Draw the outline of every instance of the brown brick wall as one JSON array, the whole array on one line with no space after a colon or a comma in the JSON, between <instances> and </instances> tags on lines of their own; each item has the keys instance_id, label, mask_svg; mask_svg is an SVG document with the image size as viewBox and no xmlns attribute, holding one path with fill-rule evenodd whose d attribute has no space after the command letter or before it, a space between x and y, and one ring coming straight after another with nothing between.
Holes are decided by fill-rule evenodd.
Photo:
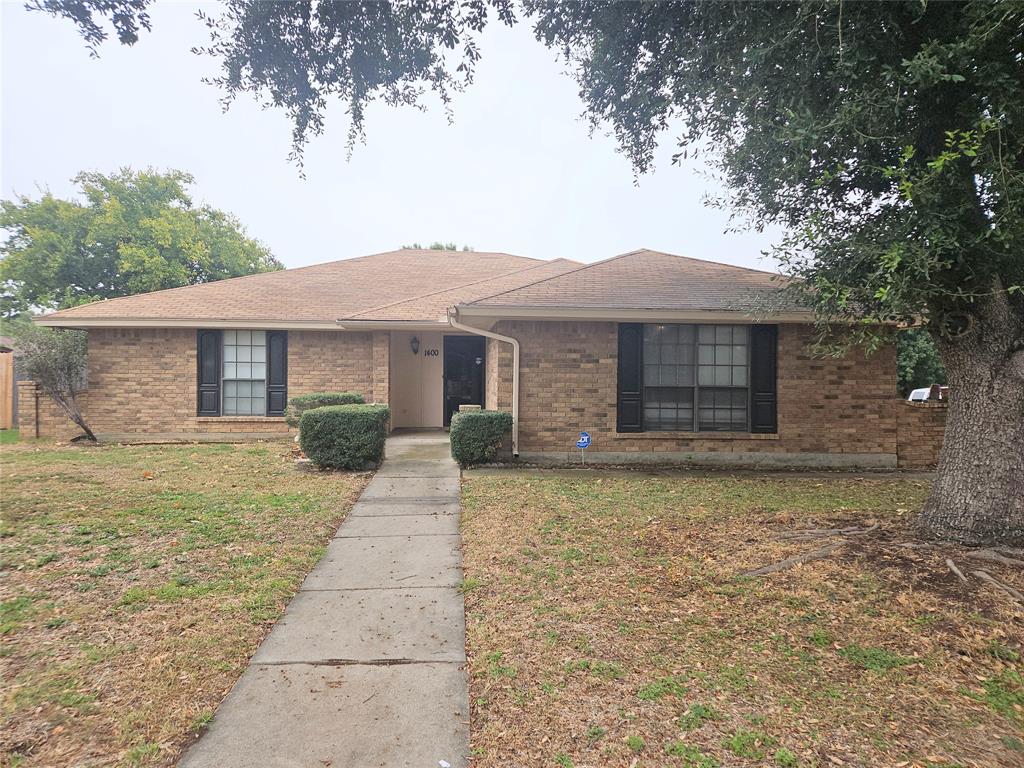
<instances>
[{"instance_id":1,"label":"brown brick wall","mask_svg":"<svg viewBox=\"0 0 1024 768\"><path fill-rule=\"evenodd\" d=\"M88 390L79 397L86 419L97 435L115 438L135 435L169 439L175 436L237 436L246 438L289 434L291 430L280 417L196 417L196 331L192 329L98 329L89 331ZM289 331L288 378L289 396L314 391L356 391L371 401L378 396L387 397L388 363L385 333L383 357L379 353L380 342L369 332ZM65 439L79 432L48 397L39 397L38 436ZM36 430L34 385L28 384L19 409L23 434L34 436Z\"/></svg>"},{"instance_id":2,"label":"brown brick wall","mask_svg":"<svg viewBox=\"0 0 1024 768\"><path fill-rule=\"evenodd\" d=\"M593 453L703 453L707 452L847 455L848 463L857 463L857 456L884 456L877 464L896 463L895 350L887 347L868 359L860 352L839 360L813 358L806 348L812 328L798 325L779 326L778 403L779 430L777 435L658 433L616 435L617 328L614 323L593 322L501 321L494 330L519 339L521 347L520 452L571 452L579 430L591 432Z\"/></svg>"},{"instance_id":3,"label":"brown brick wall","mask_svg":"<svg viewBox=\"0 0 1024 768\"><path fill-rule=\"evenodd\" d=\"M948 403L929 402L913 403L904 401L898 404L898 464L900 468L915 469L933 468L937 463L943 442Z\"/></svg>"},{"instance_id":4,"label":"brown brick wall","mask_svg":"<svg viewBox=\"0 0 1024 768\"><path fill-rule=\"evenodd\" d=\"M485 378L485 408L492 410L500 410L511 411L512 397L512 362L513 358L512 345L495 339L487 338L485 356L486 361Z\"/></svg>"}]
</instances>

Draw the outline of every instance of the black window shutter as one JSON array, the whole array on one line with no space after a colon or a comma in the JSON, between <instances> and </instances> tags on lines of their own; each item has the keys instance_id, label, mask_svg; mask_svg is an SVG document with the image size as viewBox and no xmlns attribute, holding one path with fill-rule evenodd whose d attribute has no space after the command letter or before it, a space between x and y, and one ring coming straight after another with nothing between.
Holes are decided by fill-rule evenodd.
<instances>
[{"instance_id":1,"label":"black window shutter","mask_svg":"<svg viewBox=\"0 0 1024 768\"><path fill-rule=\"evenodd\" d=\"M197 415L202 416L219 416L221 401L220 393L221 369L222 332L218 330L199 330L197 336L197 379L198 383L197 406Z\"/></svg>"},{"instance_id":2,"label":"black window shutter","mask_svg":"<svg viewBox=\"0 0 1024 768\"><path fill-rule=\"evenodd\" d=\"M751 411L751 433L777 433L777 325L754 325L752 329L750 387Z\"/></svg>"},{"instance_id":3,"label":"black window shutter","mask_svg":"<svg viewBox=\"0 0 1024 768\"><path fill-rule=\"evenodd\" d=\"M643 325L639 323L619 323L618 328L618 368L617 403L617 432L642 432L642 349Z\"/></svg>"},{"instance_id":4,"label":"black window shutter","mask_svg":"<svg viewBox=\"0 0 1024 768\"><path fill-rule=\"evenodd\" d=\"M287 331L267 331L267 338L267 416L283 416L287 402Z\"/></svg>"}]
</instances>

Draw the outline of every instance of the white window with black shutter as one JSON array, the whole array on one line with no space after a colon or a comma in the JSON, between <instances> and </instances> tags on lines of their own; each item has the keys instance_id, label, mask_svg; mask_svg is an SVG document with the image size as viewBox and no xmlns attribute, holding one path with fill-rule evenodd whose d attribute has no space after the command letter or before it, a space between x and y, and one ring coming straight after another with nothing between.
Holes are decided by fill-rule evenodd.
<instances>
[{"instance_id":1,"label":"white window with black shutter","mask_svg":"<svg viewBox=\"0 0 1024 768\"><path fill-rule=\"evenodd\" d=\"M287 333L283 331L245 330L199 330L197 339L198 373L197 413L201 416L283 416L287 396Z\"/></svg>"},{"instance_id":2,"label":"white window with black shutter","mask_svg":"<svg viewBox=\"0 0 1024 768\"><path fill-rule=\"evenodd\" d=\"M678 431L683 432L776 432L776 402L775 387L776 325L683 324L619 324L618 432Z\"/></svg>"}]
</instances>

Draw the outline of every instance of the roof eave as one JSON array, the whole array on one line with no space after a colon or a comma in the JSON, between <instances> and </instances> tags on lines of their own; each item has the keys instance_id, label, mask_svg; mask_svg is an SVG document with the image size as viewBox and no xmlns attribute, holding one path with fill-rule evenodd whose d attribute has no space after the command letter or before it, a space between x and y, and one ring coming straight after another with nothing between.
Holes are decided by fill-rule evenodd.
<instances>
[{"instance_id":1,"label":"roof eave","mask_svg":"<svg viewBox=\"0 0 1024 768\"><path fill-rule=\"evenodd\" d=\"M551 306L493 306L474 304L461 304L455 308L460 316L499 319L581 320L616 321L620 322L667 321L734 322L740 320L750 322L764 319L776 323L807 323L815 319L812 311L793 311L775 312L768 314L747 310L642 308Z\"/></svg>"},{"instance_id":2,"label":"roof eave","mask_svg":"<svg viewBox=\"0 0 1024 768\"><path fill-rule=\"evenodd\" d=\"M261 330L265 329L284 330L338 330L336 321L311 321L268 319L184 318L130 317L79 318L49 315L32 319L37 325L49 327L82 329L95 328L159 328L248 329Z\"/></svg>"}]
</instances>

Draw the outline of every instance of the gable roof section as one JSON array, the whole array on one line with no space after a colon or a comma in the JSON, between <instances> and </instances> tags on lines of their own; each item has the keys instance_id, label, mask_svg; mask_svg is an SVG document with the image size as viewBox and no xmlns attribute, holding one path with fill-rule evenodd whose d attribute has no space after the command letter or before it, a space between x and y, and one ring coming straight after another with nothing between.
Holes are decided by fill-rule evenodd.
<instances>
[{"instance_id":1,"label":"gable roof section","mask_svg":"<svg viewBox=\"0 0 1024 768\"><path fill-rule=\"evenodd\" d=\"M446 289L410 299L402 300L361 312L344 319L359 321L385 321L389 320L408 321L430 318L447 322L447 310L453 306L523 286L571 271L581 266L578 262L560 258L540 263L512 273Z\"/></svg>"},{"instance_id":2,"label":"gable roof section","mask_svg":"<svg viewBox=\"0 0 1024 768\"><path fill-rule=\"evenodd\" d=\"M385 253L106 300L46 315L39 321L45 325L108 325L169 322L275 322L333 324L339 319L352 317L377 309L368 319L437 322L444 316L446 307L437 310L439 295L450 292L461 300L470 300L575 267L576 263L563 260L552 262L500 253L410 250ZM388 313L387 308L395 305L395 313ZM462 285L466 289L452 292Z\"/></svg>"},{"instance_id":3,"label":"gable roof section","mask_svg":"<svg viewBox=\"0 0 1024 768\"><path fill-rule=\"evenodd\" d=\"M583 266L568 272L460 305L463 310L492 310L496 316L509 309L587 309L600 310L748 312L775 296L785 284L785 279L773 273L642 249Z\"/></svg>"}]
</instances>

